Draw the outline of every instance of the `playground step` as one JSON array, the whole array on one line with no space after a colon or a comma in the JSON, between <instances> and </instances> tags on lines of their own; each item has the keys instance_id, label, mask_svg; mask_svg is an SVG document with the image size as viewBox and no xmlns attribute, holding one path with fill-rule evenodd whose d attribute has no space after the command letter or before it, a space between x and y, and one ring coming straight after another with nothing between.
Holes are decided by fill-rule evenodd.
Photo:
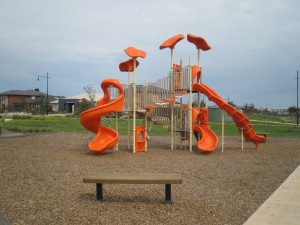
<instances>
[{"instance_id":1,"label":"playground step","mask_svg":"<svg viewBox=\"0 0 300 225\"><path fill-rule=\"evenodd\" d=\"M256 211L244 224L245 225L270 224L268 225L280 225L284 224L286 225L299 224L300 218L300 165L295 170L279 187Z\"/></svg>"}]
</instances>

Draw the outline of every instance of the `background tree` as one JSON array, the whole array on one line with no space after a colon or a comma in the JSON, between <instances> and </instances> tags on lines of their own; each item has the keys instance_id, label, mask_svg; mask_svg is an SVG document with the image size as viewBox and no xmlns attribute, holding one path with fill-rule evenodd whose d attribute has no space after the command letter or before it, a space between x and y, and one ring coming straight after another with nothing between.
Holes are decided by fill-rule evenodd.
<instances>
[{"instance_id":1,"label":"background tree","mask_svg":"<svg viewBox=\"0 0 300 225\"><path fill-rule=\"evenodd\" d=\"M25 97L20 97L20 102L22 109L22 111L28 113L29 111L29 99Z\"/></svg>"},{"instance_id":2,"label":"background tree","mask_svg":"<svg viewBox=\"0 0 300 225\"><path fill-rule=\"evenodd\" d=\"M289 115L296 115L298 111L298 115L299 113L299 108L298 110L296 106L292 106L288 108Z\"/></svg>"},{"instance_id":3,"label":"background tree","mask_svg":"<svg viewBox=\"0 0 300 225\"><path fill-rule=\"evenodd\" d=\"M89 84L84 87L83 86L83 90L87 93L89 99L85 99L87 98L82 99L80 103L78 108L75 111L75 115L81 115L79 114L93 107L95 107L96 101L96 92L91 84Z\"/></svg>"},{"instance_id":4,"label":"background tree","mask_svg":"<svg viewBox=\"0 0 300 225\"><path fill-rule=\"evenodd\" d=\"M228 101L228 104L234 107L236 107L236 104L232 101Z\"/></svg>"},{"instance_id":5,"label":"background tree","mask_svg":"<svg viewBox=\"0 0 300 225\"><path fill-rule=\"evenodd\" d=\"M198 103L198 100L196 95L194 95L193 98L192 107L197 107ZM206 106L206 102L203 100L201 100L200 103L200 107L205 107Z\"/></svg>"},{"instance_id":6,"label":"background tree","mask_svg":"<svg viewBox=\"0 0 300 225\"><path fill-rule=\"evenodd\" d=\"M90 84L89 84L84 87L83 88L83 89L87 94L89 98L90 99L86 99L92 104L95 105L96 101L96 91L94 90L92 85Z\"/></svg>"},{"instance_id":7,"label":"background tree","mask_svg":"<svg viewBox=\"0 0 300 225\"><path fill-rule=\"evenodd\" d=\"M47 100L45 96L44 95L40 95L37 100L37 101L39 108L39 113L42 117L43 116L46 114L48 105L47 102Z\"/></svg>"},{"instance_id":8,"label":"background tree","mask_svg":"<svg viewBox=\"0 0 300 225\"><path fill-rule=\"evenodd\" d=\"M80 115L80 113L81 113L91 108L92 108L91 102L84 98L85 99L82 99L78 107L75 112L75 115Z\"/></svg>"},{"instance_id":9,"label":"background tree","mask_svg":"<svg viewBox=\"0 0 300 225\"><path fill-rule=\"evenodd\" d=\"M250 103L252 104L248 104L246 103L243 108L243 113L251 115L253 115L257 110L254 105L255 104Z\"/></svg>"}]
</instances>

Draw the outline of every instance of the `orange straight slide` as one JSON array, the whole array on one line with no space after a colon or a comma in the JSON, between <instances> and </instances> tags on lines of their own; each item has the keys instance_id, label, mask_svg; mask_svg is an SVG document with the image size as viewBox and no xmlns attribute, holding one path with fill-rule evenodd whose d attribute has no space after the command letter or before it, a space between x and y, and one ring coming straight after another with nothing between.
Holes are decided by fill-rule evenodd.
<instances>
[{"instance_id":1,"label":"orange straight slide","mask_svg":"<svg viewBox=\"0 0 300 225\"><path fill-rule=\"evenodd\" d=\"M115 131L109 128L105 127L101 125L101 117L112 112L119 112L123 109L124 101L124 90L121 84L118 80L114 79L106 79L101 83L101 87L104 93L104 97L97 102L97 106L85 111L80 114L80 121L83 127L96 134L95 138L90 142L88 146L90 150L95 152L102 153L106 150L114 147L118 142L119 134ZM113 87L118 88L119 92L119 96L114 100L110 102L110 96L108 90L109 87Z\"/></svg>"},{"instance_id":2,"label":"orange straight slide","mask_svg":"<svg viewBox=\"0 0 300 225\"><path fill-rule=\"evenodd\" d=\"M248 119L245 115L237 110L237 109L230 105L225 101L212 89L208 86L204 84L193 84L193 91L197 91L207 96L209 100L214 102L222 109L226 111L228 115L232 117L236 125L243 134L245 138L245 139L253 141L257 149L259 144L264 142L266 141L266 137L265 136L257 135L254 131L249 120Z\"/></svg>"}]
</instances>

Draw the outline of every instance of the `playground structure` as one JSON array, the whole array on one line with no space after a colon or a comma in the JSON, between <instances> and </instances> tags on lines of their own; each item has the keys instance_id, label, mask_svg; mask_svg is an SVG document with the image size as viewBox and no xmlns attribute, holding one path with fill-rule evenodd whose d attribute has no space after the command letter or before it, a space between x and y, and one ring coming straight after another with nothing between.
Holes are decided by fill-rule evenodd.
<instances>
[{"instance_id":1,"label":"playground structure","mask_svg":"<svg viewBox=\"0 0 300 225\"><path fill-rule=\"evenodd\" d=\"M200 107L201 94L204 94L211 101L215 103L232 118L241 134L243 139L249 140L253 142L257 149L259 144L266 141L266 137L257 135L253 129L250 122L246 116L230 105L210 87L202 83L202 69L200 65L200 51L206 51L211 49L211 47L204 38L190 34L187 35L187 40L196 46L198 55L197 65L192 65L192 59L190 55L189 60L189 65L183 66L181 60L179 64L174 64L174 50L177 43L185 38L181 33L168 39L160 45L160 49L170 48L171 52L171 59L169 75L154 82L146 82L142 85L136 85L136 69L139 65L138 57L145 58L147 53L133 47L129 47L125 49L125 53L131 58L119 64L120 72L128 72L128 83L121 85L118 80L112 79L107 79L102 82L101 86L104 93L104 97L98 101L97 106L80 114L80 121L83 126L96 134L95 138L88 144L91 151L102 153L106 150L114 147L118 151L118 141L119 135L116 126L116 131L101 125L101 116L114 112L122 112L127 114L128 122L128 149L132 148L133 153L147 151L147 141L148 121L161 125L169 130L171 138L170 143L173 150L174 144L175 133L180 133L180 147L183 141L188 141L189 150L192 151L192 139L194 132L198 141L197 146L199 151L208 152L215 150L218 144L218 138L214 132L209 128L208 113L207 107ZM192 108L193 97L193 93L197 93L197 105ZM143 125L136 126L137 117L144 119ZM222 124L222 152L224 145L224 121ZM183 96L188 94L188 104L183 104ZM118 114L116 114L116 124L118 124ZM133 80L131 80L131 73L133 73ZM131 116L132 118L132 130L131 127Z\"/></svg>"}]
</instances>

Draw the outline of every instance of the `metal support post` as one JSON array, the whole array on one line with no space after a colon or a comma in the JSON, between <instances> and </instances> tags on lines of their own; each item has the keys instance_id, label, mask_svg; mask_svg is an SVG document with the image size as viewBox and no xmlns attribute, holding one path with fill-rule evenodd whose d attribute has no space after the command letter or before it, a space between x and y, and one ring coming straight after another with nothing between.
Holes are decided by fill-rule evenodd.
<instances>
[{"instance_id":1,"label":"metal support post","mask_svg":"<svg viewBox=\"0 0 300 225\"><path fill-rule=\"evenodd\" d=\"M96 183L96 194L97 200L98 200L102 201L103 199L103 187L102 183Z\"/></svg>"},{"instance_id":2,"label":"metal support post","mask_svg":"<svg viewBox=\"0 0 300 225\"><path fill-rule=\"evenodd\" d=\"M167 204L172 204L171 195L171 184L165 184L165 199L164 203Z\"/></svg>"},{"instance_id":3,"label":"metal support post","mask_svg":"<svg viewBox=\"0 0 300 225\"><path fill-rule=\"evenodd\" d=\"M189 149L191 153L192 151L192 132L193 134L192 129L193 125L192 116L192 59L190 55L189 57L189 72L190 73L189 75L190 77L189 82L190 80L189 85Z\"/></svg>"},{"instance_id":4,"label":"metal support post","mask_svg":"<svg viewBox=\"0 0 300 225\"><path fill-rule=\"evenodd\" d=\"M133 74L134 74L133 91L133 153L136 153L136 146L135 139L136 123L136 58L134 58L134 69Z\"/></svg>"}]
</instances>

